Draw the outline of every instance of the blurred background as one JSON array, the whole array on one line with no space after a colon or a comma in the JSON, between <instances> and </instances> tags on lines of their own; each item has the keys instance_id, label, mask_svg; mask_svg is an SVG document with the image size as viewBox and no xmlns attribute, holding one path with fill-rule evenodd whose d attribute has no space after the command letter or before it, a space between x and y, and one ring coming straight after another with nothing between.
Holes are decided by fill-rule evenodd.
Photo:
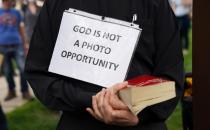
<instances>
[{"instance_id":1,"label":"blurred background","mask_svg":"<svg viewBox=\"0 0 210 130\"><path fill-rule=\"evenodd\" d=\"M52 111L43 106L39 101L35 99L32 91L29 87L25 86L25 88L21 87L23 83L21 79L22 73L21 67L21 63L17 62L21 60L11 56L11 63L6 61L4 57L1 53L8 52L0 47L0 105L1 103L0 112L0 130L6 130L6 126L10 130L55 130L58 121L60 116L60 112ZM167 125L169 130L192 130L192 16L192 0L168 0L171 6L177 19L177 21L180 27L181 43L183 47L184 65L186 73L185 84L185 89L181 100L171 117L167 121ZM0 0L0 8L4 8L4 1L10 1L11 3L10 8L13 8L19 11L21 15L20 26L22 30L19 35L23 38L23 42L24 50L12 50L15 52L22 52L26 57L34 26L38 17L39 12L43 5L44 0ZM1 29L1 23L8 19L8 16L4 15L1 15L1 9L0 12L0 31ZM8 75L11 74L14 79L14 84L12 80ZM11 45L4 45L10 48L15 48ZM16 87L11 88L11 84ZM21 61L24 62L24 59Z\"/></svg>"}]
</instances>

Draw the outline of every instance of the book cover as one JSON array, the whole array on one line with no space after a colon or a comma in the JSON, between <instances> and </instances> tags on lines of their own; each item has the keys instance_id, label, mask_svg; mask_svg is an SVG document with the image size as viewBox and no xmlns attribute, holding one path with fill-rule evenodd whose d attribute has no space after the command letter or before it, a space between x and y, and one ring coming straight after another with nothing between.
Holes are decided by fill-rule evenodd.
<instances>
[{"instance_id":1,"label":"book cover","mask_svg":"<svg viewBox=\"0 0 210 130\"><path fill-rule=\"evenodd\" d=\"M128 80L128 84L127 88L124 89L119 92L119 96L123 102L127 105L132 112L136 115L146 107L149 106L168 100L175 97L176 96L175 89L175 82L161 78L153 76L147 75L143 75L145 76L139 76L130 80Z\"/></svg>"}]
</instances>

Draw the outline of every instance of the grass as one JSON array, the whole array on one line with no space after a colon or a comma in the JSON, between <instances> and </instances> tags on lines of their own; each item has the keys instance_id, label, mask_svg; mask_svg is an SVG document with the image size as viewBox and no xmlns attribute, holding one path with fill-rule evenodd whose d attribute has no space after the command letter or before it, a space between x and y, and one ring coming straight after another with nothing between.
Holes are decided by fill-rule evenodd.
<instances>
[{"instance_id":1,"label":"grass","mask_svg":"<svg viewBox=\"0 0 210 130\"><path fill-rule=\"evenodd\" d=\"M168 130L182 130L182 123L181 110L181 106L182 105L178 104L175 110L172 115L168 118L167 123Z\"/></svg>"},{"instance_id":2,"label":"grass","mask_svg":"<svg viewBox=\"0 0 210 130\"><path fill-rule=\"evenodd\" d=\"M192 72L192 28L189 33L189 41L190 45L189 43L189 49L188 54L184 56L184 60L185 70L187 72Z\"/></svg>"},{"instance_id":3,"label":"grass","mask_svg":"<svg viewBox=\"0 0 210 130\"><path fill-rule=\"evenodd\" d=\"M58 123L59 114L54 112L47 109L39 102L35 100L36 101L29 102L12 112L7 115L8 120L9 130L54 130L56 129L57 121Z\"/></svg>"},{"instance_id":4,"label":"grass","mask_svg":"<svg viewBox=\"0 0 210 130\"><path fill-rule=\"evenodd\" d=\"M55 130L56 128L57 123L59 119L59 114L54 112L47 109L39 102L35 100L36 101L30 102L12 112L7 115L8 117L9 130ZM167 121L168 130L182 130L181 108L180 104L179 104L172 115ZM192 71L192 44L190 44L190 49L188 54L184 56L185 60L185 68L186 72ZM192 31L190 31L190 43L192 43Z\"/></svg>"},{"instance_id":5,"label":"grass","mask_svg":"<svg viewBox=\"0 0 210 130\"><path fill-rule=\"evenodd\" d=\"M167 121L168 130L182 130L182 125L181 110L181 105L179 104L172 115ZM185 71L188 72L192 72L192 30L190 30L189 37L189 41L190 39L189 44L190 42L189 50L188 54L184 56L184 61Z\"/></svg>"}]
</instances>

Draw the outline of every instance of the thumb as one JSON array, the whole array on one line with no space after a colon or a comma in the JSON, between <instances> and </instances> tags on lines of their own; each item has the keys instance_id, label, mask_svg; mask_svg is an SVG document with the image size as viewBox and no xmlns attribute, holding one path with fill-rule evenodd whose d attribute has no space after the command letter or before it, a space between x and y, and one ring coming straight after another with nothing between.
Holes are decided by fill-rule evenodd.
<instances>
[{"instance_id":1,"label":"thumb","mask_svg":"<svg viewBox=\"0 0 210 130\"><path fill-rule=\"evenodd\" d=\"M125 82L119 83L113 86L113 92L114 94L121 90L122 89L127 87L128 83L126 80Z\"/></svg>"}]
</instances>

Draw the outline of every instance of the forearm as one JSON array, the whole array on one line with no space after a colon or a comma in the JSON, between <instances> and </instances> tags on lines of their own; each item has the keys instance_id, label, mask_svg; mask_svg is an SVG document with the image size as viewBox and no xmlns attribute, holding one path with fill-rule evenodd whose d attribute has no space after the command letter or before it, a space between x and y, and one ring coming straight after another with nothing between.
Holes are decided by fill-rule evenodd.
<instances>
[{"instance_id":1,"label":"forearm","mask_svg":"<svg viewBox=\"0 0 210 130\"><path fill-rule=\"evenodd\" d=\"M33 90L38 99L49 108L51 109L65 111L78 112L85 111L85 107L90 107L91 105L92 100L91 99L95 92L91 91L86 91L81 87L76 85L78 85L79 84L74 84L74 80L72 79L65 79L54 77L53 74L48 74L37 72L29 72L26 65L26 70L25 74L27 79Z\"/></svg>"},{"instance_id":2,"label":"forearm","mask_svg":"<svg viewBox=\"0 0 210 130\"><path fill-rule=\"evenodd\" d=\"M22 21L20 24L19 30L22 41L22 42L25 48L27 42L27 38L26 37L24 23Z\"/></svg>"}]
</instances>

